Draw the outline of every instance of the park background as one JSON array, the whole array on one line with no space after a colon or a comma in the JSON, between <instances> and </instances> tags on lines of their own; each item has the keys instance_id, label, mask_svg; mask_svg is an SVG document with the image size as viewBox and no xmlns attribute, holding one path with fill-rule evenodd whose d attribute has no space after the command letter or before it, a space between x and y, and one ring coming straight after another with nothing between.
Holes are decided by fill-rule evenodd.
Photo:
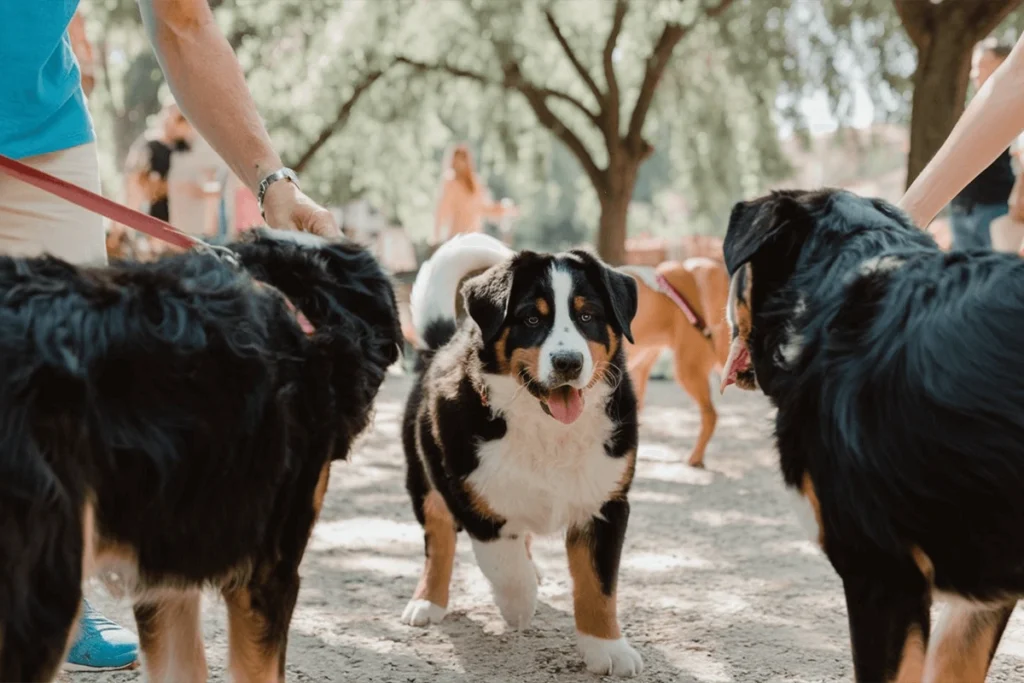
<instances>
[{"instance_id":1,"label":"park background","mask_svg":"<svg viewBox=\"0 0 1024 683\"><path fill-rule=\"evenodd\" d=\"M688 255L677 247L694 235L721 236L732 202L776 187L834 185L895 200L945 138L969 97L968 75L973 44L991 34L1012 41L1024 24L1021 0L403 0L210 0L284 161L301 173L306 191L329 207L360 200L388 223L402 226L413 242L424 242L431 229L444 152L453 142L469 141L481 175L495 197L513 197L522 214L515 222L515 246L549 249L590 242L611 262L631 261ZM117 197L125 155L167 95L161 74L142 27L135 0L83 0L82 8L94 53L96 85L89 103L98 131L105 191ZM946 241L942 219L932 227Z\"/></svg>"}]
</instances>

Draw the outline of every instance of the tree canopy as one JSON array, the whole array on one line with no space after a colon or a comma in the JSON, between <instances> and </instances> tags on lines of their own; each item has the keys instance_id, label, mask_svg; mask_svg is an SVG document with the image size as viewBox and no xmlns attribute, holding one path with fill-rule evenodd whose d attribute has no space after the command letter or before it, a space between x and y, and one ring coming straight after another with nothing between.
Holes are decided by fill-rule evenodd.
<instances>
[{"instance_id":1,"label":"tree canopy","mask_svg":"<svg viewBox=\"0 0 1024 683\"><path fill-rule=\"evenodd\" d=\"M594 237L607 208L610 178L601 173L615 163L616 148L636 159L628 221L630 234L722 233L731 203L773 184L792 171L780 143L780 130L807 131L800 104L810 93L826 92L830 110L841 123L851 117L854 85L868 91L879 118L905 123L909 117L916 51L891 0L780 0L654 0L589 3L584 13L578 0L530 0L519 4L486 0L278 0L272 3L214 0L210 3L243 64L253 95L286 162L301 167L306 186L320 201L335 204L363 195L404 224L414 237L425 237L432 221L444 150L455 141L469 141L493 194L513 197L522 211L516 233L521 244L552 248ZM103 50L104 70L93 108L108 157L116 161L156 108L160 74L146 44L133 0L85 1L92 37Z\"/></svg>"}]
</instances>

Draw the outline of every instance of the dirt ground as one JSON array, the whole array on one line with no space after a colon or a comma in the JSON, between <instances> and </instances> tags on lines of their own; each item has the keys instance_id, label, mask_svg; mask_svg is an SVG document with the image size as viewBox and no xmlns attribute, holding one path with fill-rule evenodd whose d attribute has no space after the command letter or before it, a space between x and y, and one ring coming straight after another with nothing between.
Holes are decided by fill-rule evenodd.
<instances>
[{"instance_id":1,"label":"dirt ground","mask_svg":"<svg viewBox=\"0 0 1024 683\"><path fill-rule=\"evenodd\" d=\"M841 587L825 558L805 538L783 489L769 438L771 407L758 395L732 390L719 403L718 431L707 453L708 471L695 471L682 463L696 436L699 416L688 398L671 382L652 382L641 435L641 446L618 592L623 632L645 659L645 673L637 680L652 682L773 682L814 683L852 679ZM415 586L423 557L421 534L404 492L399 422L409 380L393 376L381 391L375 426L346 463L335 463L324 510L302 567L304 581L291 630L287 668L289 681L347 681L372 683L592 682L575 650L570 588L560 538L538 539L533 552L543 573L538 612L529 631L507 633L464 538L460 541L449 616L440 625L424 629L402 626L398 619ZM1024 681L1024 615L1017 612L1001 645L989 681ZM210 595L204 605L204 625L212 680L225 680L226 632L222 606ZM61 679L75 683L142 681L138 671L100 675L78 674ZM100 589L92 591L93 602L126 625L131 623L129 606L111 602Z\"/></svg>"}]
</instances>

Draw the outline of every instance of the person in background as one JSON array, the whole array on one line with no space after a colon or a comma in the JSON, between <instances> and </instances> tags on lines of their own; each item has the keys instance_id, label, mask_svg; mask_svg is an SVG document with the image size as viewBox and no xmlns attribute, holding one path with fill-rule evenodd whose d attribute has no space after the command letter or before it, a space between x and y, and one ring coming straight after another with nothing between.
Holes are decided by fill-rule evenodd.
<instances>
[{"instance_id":1,"label":"person in background","mask_svg":"<svg viewBox=\"0 0 1024 683\"><path fill-rule=\"evenodd\" d=\"M975 178L953 199L950 205L950 217L953 248L959 249L992 248L990 227L992 221L1008 213L1008 201L1015 179L1009 149L1005 149L994 161ZM1002 45L990 38L978 44L975 49L972 60L971 80L976 90L980 90L1010 53L1010 47Z\"/></svg>"},{"instance_id":2,"label":"person in background","mask_svg":"<svg viewBox=\"0 0 1024 683\"><path fill-rule=\"evenodd\" d=\"M173 95L193 125L259 199L267 223L274 228L303 230L331 237L339 235L332 215L300 191L296 174L284 167L273 147L248 90L240 66L216 22L207 0L139 0L143 22ZM92 85L86 73L85 84L72 47L73 21L78 1L42 2L30 0L5 3L0 28L0 62L5 68L0 83L0 153L73 184L99 192L99 167L93 127L87 106L85 87ZM106 262L105 230L101 217L0 173L0 253L27 257L47 253L75 264L102 264ZM85 603L77 638L68 654L68 667L80 670L108 670L133 666L139 657L137 637L103 617Z\"/></svg>"},{"instance_id":3,"label":"person in background","mask_svg":"<svg viewBox=\"0 0 1024 683\"><path fill-rule=\"evenodd\" d=\"M483 218L498 219L517 216L517 210L510 200L494 202L486 188L475 172L471 152L466 144L458 144L450 151L444 169L441 193L436 212L432 243L435 247L453 235L483 231Z\"/></svg>"},{"instance_id":4,"label":"person in background","mask_svg":"<svg viewBox=\"0 0 1024 683\"><path fill-rule=\"evenodd\" d=\"M898 204L919 227L926 228L943 207L995 161L1002 156L1010 145L1024 130L1024 37L1021 37L1007 55L986 78L949 136L936 154L917 177ZM1004 196L1003 213L1007 210Z\"/></svg>"},{"instance_id":5,"label":"person in background","mask_svg":"<svg viewBox=\"0 0 1024 683\"><path fill-rule=\"evenodd\" d=\"M154 125L143 134L130 148L124 166L127 204L164 221L169 221L168 178L174 154L188 151L195 136L194 130L176 104L171 103L164 106L157 116Z\"/></svg>"}]
</instances>

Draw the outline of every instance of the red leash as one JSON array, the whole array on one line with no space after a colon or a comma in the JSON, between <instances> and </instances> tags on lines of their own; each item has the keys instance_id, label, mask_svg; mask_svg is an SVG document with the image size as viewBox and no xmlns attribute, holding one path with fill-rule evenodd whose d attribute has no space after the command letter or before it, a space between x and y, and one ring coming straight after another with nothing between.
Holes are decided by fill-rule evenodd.
<instances>
[{"instance_id":1,"label":"red leash","mask_svg":"<svg viewBox=\"0 0 1024 683\"><path fill-rule=\"evenodd\" d=\"M692 325L707 339L711 339L711 330L700 316L693 308L681 293L673 287L669 281L662 274L656 273L656 280L662 292L668 296L682 311Z\"/></svg>"},{"instance_id":2,"label":"red leash","mask_svg":"<svg viewBox=\"0 0 1024 683\"><path fill-rule=\"evenodd\" d=\"M194 249L211 253L237 267L241 266L235 254L226 248L209 244L202 240L181 231L161 220L117 203L102 196L0 154L0 171L49 193L62 198L82 208L110 219L154 238L183 249ZM302 329L308 335L312 335L315 330L309 320L285 295L269 285L261 282L262 286L274 289L281 295Z\"/></svg>"}]
</instances>

